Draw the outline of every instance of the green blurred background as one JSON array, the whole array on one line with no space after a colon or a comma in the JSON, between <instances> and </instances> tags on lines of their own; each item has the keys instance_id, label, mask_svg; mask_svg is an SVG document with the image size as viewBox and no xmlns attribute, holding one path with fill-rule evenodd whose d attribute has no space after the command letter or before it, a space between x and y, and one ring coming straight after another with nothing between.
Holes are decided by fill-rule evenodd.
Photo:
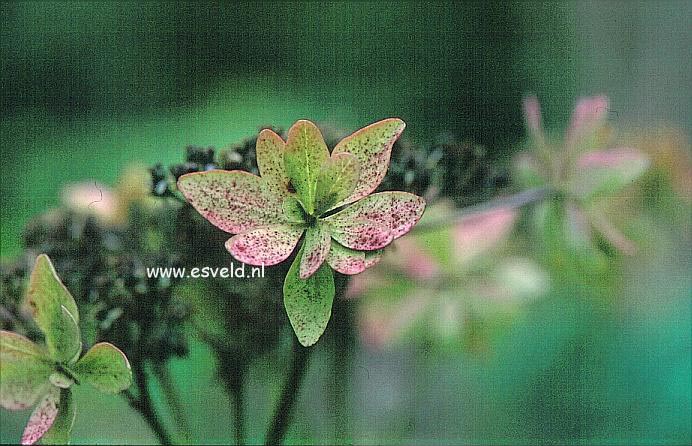
<instances>
[{"instance_id":1,"label":"green blurred background","mask_svg":"<svg viewBox=\"0 0 692 446\"><path fill-rule=\"evenodd\" d=\"M611 120L620 127L666 124L690 132L690 30L692 3L686 1L520 2L239 3L235 4L132 2L5 2L1 3L2 154L0 247L5 258L19 253L21 229L31 216L59 203L59 192L64 183L93 179L112 185L122 169L133 161L177 163L186 144L223 146L252 134L263 124L286 126L301 117L352 129L391 115L407 121L406 135L422 144L445 132L485 144L501 155L510 155L523 136L520 100L529 91L541 97L547 127L564 126L576 96L606 92L611 98ZM432 353L404 345L384 351L358 350L348 382L336 382L331 358L318 345L289 438L333 443L343 432L357 444L408 441L492 443L507 442L689 443L692 439L690 257L689 237L674 228L654 234L649 252L625 263L617 296L603 296L596 286L583 289L558 283L551 295L534 303L492 343L491 354ZM195 438L217 443L231 437L230 404L215 377L209 351L195 343L190 360L176 362L174 370L187 401ZM117 397L95 399L78 394L79 406L74 442L107 441L116 443L154 441L145 424ZM260 439L280 383L267 389L259 365L248 389L248 435ZM16 441L28 414L1 412L0 442ZM334 386L343 389L346 416L330 417Z\"/></svg>"}]
</instances>

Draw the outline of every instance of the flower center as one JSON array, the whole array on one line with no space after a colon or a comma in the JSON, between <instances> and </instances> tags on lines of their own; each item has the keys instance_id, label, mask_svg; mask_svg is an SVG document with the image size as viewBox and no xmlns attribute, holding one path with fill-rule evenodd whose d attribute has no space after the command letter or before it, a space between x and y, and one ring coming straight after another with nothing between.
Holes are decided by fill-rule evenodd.
<instances>
[{"instance_id":1,"label":"flower center","mask_svg":"<svg viewBox=\"0 0 692 446\"><path fill-rule=\"evenodd\" d=\"M312 227L316 226L318 218L317 216L308 214L306 212L305 220L307 227Z\"/></svg>"}]
</instances>

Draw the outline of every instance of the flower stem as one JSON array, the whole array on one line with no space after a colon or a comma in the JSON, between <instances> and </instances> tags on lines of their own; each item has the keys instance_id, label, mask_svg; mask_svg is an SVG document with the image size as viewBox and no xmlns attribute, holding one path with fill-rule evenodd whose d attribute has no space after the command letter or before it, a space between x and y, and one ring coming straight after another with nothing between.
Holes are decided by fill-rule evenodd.
<instances>
[{"instance_id":1,"label":"flower stem","mask_svg":"<svg viewBox=\"0 0 692 446\"><path fill-rule=\"evenodd\" d=\"M293 408L297 399L301 383L307 369L308 362L312 349L303 347L298 341L296 337L292 335L293 341L293 361L291 371L284 385L281 396L273 417L271 425L266 437L265 444L270 445L277 445L282 443L288 428Z\"/></svg>"},{"instance_id":2,"label":"flower stem","mask_svg":"<svg viewBox=\"0 0 692 446\"><path fill-rule=\"evenodd\" d=\"M237 445L242 445L244 441L244 398L243 383L241 379L239 384L235 390L233 397L234 404L235 418L235 439Z\"/></svg>"},{"instance_id":3,"label":"flower stem","mask_svg":"<svg viewBox=\"0 0 692 446\"><path fill-rule=\"evenodd\" d=\"M473 215L502 208L518 208L532 203L539 202L547 198L553 194L552 189L545 187L538 187L525 190L506 197L501 197L478 204L461 208L450 214L428 221L420 223L413 228L411 232L421 232L439 229L448 225L456 223L463 218Z\"/></svg>"},{"instance_id":4,"label":"flower stem","mask_svg":"<svg viewBox=\"0 0 692 446\"><path fill-rule=\"evenodd\" d=\"M182 403L173 383L169 370L164 363L155 363L153 367L154 373L160 384L166 402L170 408L176 425L183 444L189 444L191 441L191 433L189 424L185 415Z\"/></svg>"},{"instance_id":5,"label":"flower stem","mask_svg":"<svg viewBox=\"0 0 692 446\"><path fill-rule=\"evenodd\" d=\"M139 391L137 397L128 392L124 393L131 406L140 413L151 428L159 440L161 444L166 445L172 444L171 439L161 421L158 417L154 409L153 403L151 399L148 387L148 378L144 366L141 361L132 362L132 368L135 384Z\"/></svg>"}]
</instances>

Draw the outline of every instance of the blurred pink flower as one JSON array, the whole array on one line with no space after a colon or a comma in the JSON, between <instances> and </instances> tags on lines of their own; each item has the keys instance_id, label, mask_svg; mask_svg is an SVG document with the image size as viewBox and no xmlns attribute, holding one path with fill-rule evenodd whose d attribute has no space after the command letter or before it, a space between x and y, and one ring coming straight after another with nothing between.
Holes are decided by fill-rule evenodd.
<instances>
[{"instance_id":1,"label":"blurred pink flower","mask_svg":"<svg viewBox=\"0 0 692 446\"><path fill-rule=\"evenodd\" d=\"M364 343L374 348L380 348L396 340L419 324L434 338L453 339L464 330L468 305L484 308L481 313L510 308L527 295L540 295L545 289L546 278L536 279L540 270L526 259L494 262L480 276L475 261L500 249L510 234L517 216L517 210L510 208L498 208L464 218L452 227L437 231L434 236L442 237L445 243L442 248L430 248L424 236L416 234L396 242L393 249L385 254L379 266L352 278L348 292L349 297L364 297L359 307L359 330ZM431 215L450 211L450 207L436 206L430 208ZM517 279L517 275L526 274L522 281Z\"/></svg>"},{"instance_id":2,"label":"blurred pink flower","mask_svg":"<svg viewBox=\"0 0 692 446\"><path fill-rule=\"evenodd\" d=\"M623 254L635 253L635 245L592 206L595 201L612 195L616 192L627 187L645 172L649 166L649 157L640 150L627 147L595 149L607 142L603 133L609 109L608 97L603 96L580 98L575 105L570 124L563 140L558 146L554 146L546 139L541 123L540 104L534 96L526 98L523 104L526 123L533 151L520 154L515 161L517 176L528 186L547 186L565 198L564 229L568 242L582 245L594 245L592 234L595 230Z\"/></svg>"},{"instance_id":3,"label":"blurred pink flower","mask_svg":"<svg viewBox=\"0 0 692 446\"><path fill-rule=\"evenodd\" d=\"M452 230L452 236L455 249L454 254L460 265L471 261L476 257L484 253L503 242L508 236L512 229L517 215L516 209L508 208L499 208L482 213L468 216L455 225Z\"/></svg>"},{"instance_id":4,"label":"blurred pink flower","mask_svg":"<svg viewBox=\"0 0 692 446\"><path fill-rule=\"evenodd\" d=\"M394 254L387 259L390 265L398 267L409 277L415 280L430 280L439 275L440 270L440 266L438 261L419 246L419 243L412 237L396 241L396 249L391 251Z\"/></svg>"},{"instance_id":5,"label":"blurred pink flower","mask_svg":"<svg viewBox=\"0 0 692 446\"><path fill-rule=\"evenodd\" d=\"M81 183L69 184L63 188L61 194L64 205L69 209L77 213L82 214L92 215L96 217L100 220L108 222L113 220L117 211L117 202L115 194L107 187L96 182L83 182Z\"/></svg>"},{"instance_id":6,"label":"blurred pink flower","mask_svg":"<svg viewBox=\"0 0 692 446\"><path fill-rule=\"evenodd\" d=\"M592 134L596 131L604 124L607 117L609 102L608 98L604 96L596 96L582 98L578 100L573 111L570 126L566 133L565 143L567 147L578 144L580 140Z\"/></svg>"},{"instance_id":7,"label":"blurred pink flower","mask_svg":"<svg viewBox=\"0 0 692 446\"><path fill-rule=\"evenodd\" d=\"M147 169L138 165L130 165L121 174L114 189L94 181L88 181L64 185L61 194L61 200L65 207L70 211L83 216L93 216L101 223L107 225L116 225L123 224L126 220L130 206L136 202L150 208L160 205L160 201L150 196L150 175Z\"/></svg>"}]
</instances>

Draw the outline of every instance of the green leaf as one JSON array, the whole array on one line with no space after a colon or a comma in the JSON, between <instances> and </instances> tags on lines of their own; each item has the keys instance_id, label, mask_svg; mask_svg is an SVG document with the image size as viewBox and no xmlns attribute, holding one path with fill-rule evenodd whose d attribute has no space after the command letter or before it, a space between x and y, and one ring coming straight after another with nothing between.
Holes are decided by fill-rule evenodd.
<instances>
[{"instance_id":1,"label":"green leaf","mask_svg":"<svg viewBox=\"0 0 692 446\"><path fill-rule=\"evenodd\" d=\"M47 346L52 358L60 362L72 362L81 350L81 339L78 324L78 310L74 300L58 277L48 256L42 254L37 259L31 275L27 297L35 321L44 333Z\"/></svg>"},{"instance_id":2,"label":"green leaf","mask_svg":"<svg viewBox=\"0 0 692 446\"><path fill-rule=\"evenodd\" d=\"M243 171L233 171L213 170L204 172L197 172L184 175L179 178L177 185L189 203L205 218L214 225L226 232L236 234L261 225L280 223L282 214L281 205L283 198L272 195L267 186L260 177Z\"/></svg>"},{"instance_id":3,"label":"green leaf","mask_svg":"<svg viewBox=\"0 0 692 446\"><path fill-rule=\"evenodd\" d=\"M352 194L356 187L360 176L360 168L359 163L356 157L349 153L341 153L333 156L326 161L322 166L319 172L317 179L315 203L315 211L318 216L328 210L332 209L336 203L340 202Z\"/></svg>"},{"instance_id":4,"label":"green leaf","mask_svg":"<svg viewBox=\"0 0 692 446\"><path fill-rule=\"evenodd\" d=\"M314 274L307 279L303 280L299 278L300 260L302 256L302 249L296 258L290 268L285 279L283 288L284 298L284 303L290 322L299 341L305 347L315 344L324 331L330 318L335 291L334 280L332 272L328 266L323 264Z\"/></svg>"},{"instance_id":5,"label":"green leaf","mask_svg":"<svg viewBox=\"0 0 692 446\"><path fill-rule=\"evenodd\" d=\"M333 151L332 156L341 153L351 153L358 159L360 167L360 179L357 186L350 196L338 203L339 206L353 202L368 195L376 189L385 176L389 165L392 147L405 128L405 123L399 118L390 118L372 124L357 131L339 142Z\"/></svg>"},{"instance_id":6,"label":"green leaf","mask_svg":"<svg viewBox=\"0 0 692 446\"><path fill-rule=\"evenodd\" d=\"M21 445L32 445L42 438L55 422L59 412L60 390L56 387L52 386L48 392L39 403L32 413L23 433L21 440Z\"/></svg>"},{"instance_id":7,"label":"green leaf","mask_svg":"<svg viewBox=\"0 0 692 446\"><path fill-rule=\"evenodd\" d=\"M307 228L304 239L301 259L300 264L300 273L299 275L301 279L306 279L316 272L319 267L323 264L329 252L330 248L331 235L326 224L318 221L316 225L311 227Z\"/></svg>"},{"instance_id":8,"label":"green leaf","mask_svg":"<svg viewBox=\"0 0 692 446\"><path fill-rule=\"evenodd\" d=\"M293 196L289 196L284 200L282 205L284 216L284 220L289 223L300 224L305 223L306 219L305 211L300 203L298 199Z\"/></svg>"},{"instance_id":9,"label":"green leaf","mask_svg":"<svg viewBox=\"0 0 692 446\"><path fill-rule=\"evenodd\" d=\"M289 192L288 187L290 180L284 166L284 155L286 143L276 133L269 129L263 129L259 135L256 144L256 155L257 163L261 178L264 180L270 193L277 196L286 196Z\"/></svg>"},{"instance_id":10,"label":"green leaf","mask_svg":"<svg viewBox=\"0 0 692 446\"><path fill-rule=\"evenodd\" d=\"M69 364L74 363L80 355L82 346L80 332L78 325L71 313L63 306L60 306L60 314L56 314L55 322L50 333L46 333L46 341L50 353L53 359L59 362Z\"/></svg>"},{"instance_id":11,"label":"green leaf","mask_svg":"<svg viewBox=\"0 0 692 446\"><path fill-rule=\"evenodd\" d=\"M202 280L196 281L186 281L174 287L173 294L174 298L188 305L195 310L191 313L192 321L192 325L205 341L212 339L223 339L226 333L227 319L223 311L219 311L218 305L214 299L209 299L209 296L218 291L214 288L219 285L212 281Z\"/></svg>"},{"instance_id":12,"label":"green leaf","mask_svg":"<svg viewBox=\"0 0 692 446\"><path fill-rule=\"evenodd\" d=\"M40 396L44 394L50 386L48 379L54 368L46 350L21 335L6 331L0 331L0 406L10 410L19 410L32 406Z\"/></svg>"},{"instance_id":13,"label":"green leaf","mask_svg":"<svg viewBox=\"0 0 692 446\"><path fill-rule=\"evenodd\" d=\"M284 158L285 169L305 209L309 214L313 214L315 209L315 193L318 174L322 165L329 157L329 152L320 131L312 122L305 120L299 120L289 129Z\"/></svg>"},{"instance_id":14,"label":"green leaf","mask_svg":"<svg viewBox=\"0 0 692 446\"><path fill-rule=\"evenodd\" d=\"M73 399L71 389L62 389L60 393L60 398L58 406L58 414L49 430L43 436L40 440L40 444L51 445L66 445L70 443L70 436L76 415L76 408Z\"/></svg>"},{"instance_id":15,"label":"green leaf","mask_svg":"<svg viewBox=\"0 0 692 446\"><path fill-rule=\"evenodd\" d=\"M126 389L131 385L132 379L132 374L129 362L124 353L110 343L98 343L91 348L77 363L72 369L77 378L81 381L89 383L102 392L113 394L118 393Z\"/></svg>"},{"instance_id":16,"label":"green leaf","mask_svg":"<svg viewBox=\"0 0 692 446\"><path fill-rule=\"evenodd\" d=\"M43 253L37 257L30 279L28 294L28 300L29 304L32 309L34 319L39 327L45 332L49 329L54 317L54 313L58 312L61 305L65 307L77 323L79 322L79 314L77 306L71 294L62 283L57 274L48 256Z\"/></svg>"}]
</instances>

